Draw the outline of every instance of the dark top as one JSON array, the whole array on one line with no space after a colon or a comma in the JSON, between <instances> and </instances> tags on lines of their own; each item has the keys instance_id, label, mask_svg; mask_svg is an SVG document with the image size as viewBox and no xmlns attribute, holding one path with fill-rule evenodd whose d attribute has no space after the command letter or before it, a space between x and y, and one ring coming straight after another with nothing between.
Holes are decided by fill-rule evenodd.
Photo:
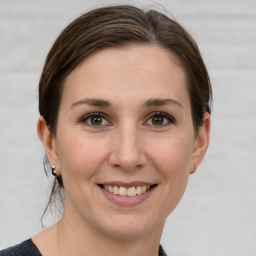
<instances>
[{"instance_id":1,"label":"dark top","mask_svg":"<svg viewBox=\"0 0 256 256\"><path fill-rule=\"evenodd\" d=\"M1 251L0 252L0 256L42 256L42 255L36 246L31 239L29 239L15 246L11 247L10 247ZM167 256L163 249L161 245L160 244L159 251L159 256Z\"/></svg>"},{"instance_id":2,"label":"dark top","mask_svg":"<svg viewBox=\"0 0 256 256\"><path fill-rule=\"evenodd\" d=\"M19 244L0 251L0 256L42 256L42 255L36 246L31 239L29 239Z\"/></svg>"}]
</instances>

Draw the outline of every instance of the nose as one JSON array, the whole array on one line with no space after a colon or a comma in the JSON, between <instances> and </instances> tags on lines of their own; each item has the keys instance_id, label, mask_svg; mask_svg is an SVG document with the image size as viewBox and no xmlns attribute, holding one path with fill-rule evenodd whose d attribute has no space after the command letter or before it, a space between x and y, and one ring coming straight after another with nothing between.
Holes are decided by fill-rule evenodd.
<instances>
[{"instance_id":1,"label":"nose","mask_svg":"<svg viewBox=\"0 0 256 256\"><path fill-rule=\"evenodd\" d=\"M111 142L111 152L109 158L109 162L112 166L117 167L123 170L123 171L127 171L131 172L139 169L145 165L147 161L146 155L144 149L143 143L142 136L138 130L134 127L127 127L118 129L113 135Z\"/></svg>"}]
</instances>

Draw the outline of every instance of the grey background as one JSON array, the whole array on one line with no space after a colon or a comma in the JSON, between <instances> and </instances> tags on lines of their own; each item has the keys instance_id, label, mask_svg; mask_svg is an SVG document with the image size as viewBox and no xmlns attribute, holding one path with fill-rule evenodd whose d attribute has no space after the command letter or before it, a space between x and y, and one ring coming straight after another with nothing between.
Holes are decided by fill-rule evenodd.
<instances>
[{"instance_id":1,"label":"grey background","mask_svg":"<svg viewBox=\"0 0 256 256\"><path fill-rule=\"evenodd\" d=\"M211 76L214 95L214 108L212 119L211 143L208 154L196 174L190 177L188 188L182 201L167 221L162 240L163 245L169 255L189 256L256 256L256 107L256 0L204 0L134 1L38 0L0 0L0 249L12 245L30 237L41 229L39 220L47 200L49 181L44 174L42 163L44 152L36 133L36 124L38 116L37 105L37 86L44 59L49 49L59 32L73 19L90 8L97 7L107 4L128 3L140 6L151 6L161 10L163 6L177 18L194 36L203 54ZM48 217L48 225L52 222Z\"/></svg>"}]
</instances>

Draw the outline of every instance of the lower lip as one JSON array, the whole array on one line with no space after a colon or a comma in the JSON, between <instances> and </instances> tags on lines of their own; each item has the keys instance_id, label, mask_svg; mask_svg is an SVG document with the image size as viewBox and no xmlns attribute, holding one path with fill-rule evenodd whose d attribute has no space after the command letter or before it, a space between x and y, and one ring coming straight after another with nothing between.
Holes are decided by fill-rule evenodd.
<instances>
[{"instance_id":1,"label":"lower lip","mask_svg":"<svg viewBox=\"0 0 256 256\"><path fill-rule=\"evenodd\" d=\"M119 206L132 206L137 205L148 199L151 195L154 190L155 190L156 186L153 187L144 193L134 196L122 196L115 194L112 193L100 187L100 188L107 198L112 202Z\"/></svg>"}]
</instances>

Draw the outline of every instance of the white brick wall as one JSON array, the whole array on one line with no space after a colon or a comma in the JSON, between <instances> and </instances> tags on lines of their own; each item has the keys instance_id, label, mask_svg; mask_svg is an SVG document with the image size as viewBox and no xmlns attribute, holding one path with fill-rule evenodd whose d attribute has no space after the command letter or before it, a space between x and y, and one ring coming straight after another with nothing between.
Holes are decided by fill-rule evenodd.
<instances>
[{"instance_id":1,"label":"white brick wall","mask_svg":"<svg viewBox=\"0 0 256 256\"><path fill-rule=\"evenodd\" d=\"M24 240L40 230L39 219L46 201L48 181L44 174L42 165L43 151L36 134L37 108L37 86L44 59L51 45L60 31L74 18L88 9L107 3L134 3L138 5L149 5L161 9L161 5L165 6L195 37L205 58L212 80L214 96L214 111L212 117L212 128L211 145L207 156L196 174L191 177L187 191L180 205L168 219L162 242L169 255L188 256L242 256L256 256L256 250L256 99L256 0L206 0L113 1L65 0L0 0L0 178L0 249Z\"/></svg>"}]
</instances>

